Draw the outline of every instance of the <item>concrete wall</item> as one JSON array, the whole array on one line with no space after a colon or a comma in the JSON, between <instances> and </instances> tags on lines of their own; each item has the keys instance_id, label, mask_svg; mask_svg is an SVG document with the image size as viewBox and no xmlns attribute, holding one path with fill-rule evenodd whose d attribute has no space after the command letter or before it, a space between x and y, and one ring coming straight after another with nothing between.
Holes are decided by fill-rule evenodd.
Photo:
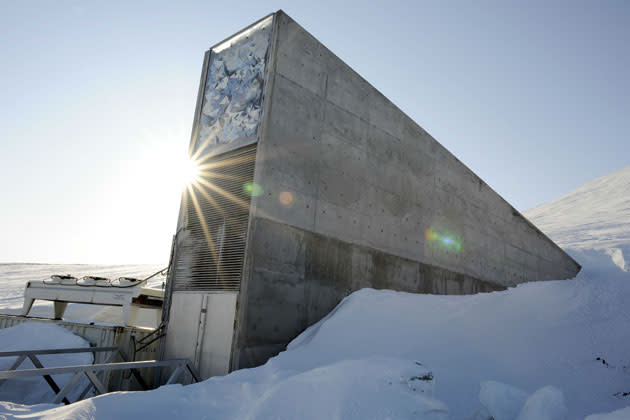
<instances>
[{"instance_id":1,"label":"concrete wall","mask_svg":"<svg viewBox=\"0 0 630 420\"><path fill-rule=\"evenodd\" d=\"M247 291L247 305L240 308L247 313L241 328L238 368L257 366L282 350L291 339L330 312L344 296L362 288L390 289L418 293L447 294L466 294L501 290L500 286L484 282L467 275L382 252L376 249L349 243L329 236L315 233L259 217L256 221L255 233L257 240L252 243L252 270Z\"/></svg>"},{"instance_id":2,"label":"concrete wall","mask_svg":"<svg viewBox=\"0 0 630 420\"><path fill-rule=\"evenodd\" d=\"M528 281L573 278L580 268L574 261L404 113L285 14L276 13L274 37L258 151L255 181L263 187L265 193L253 200L246 273L241 290L235 345L238 358L233 361L233 368L260 364L306 327L324 316L343 296L363 286L432 293L470 293L507 287ZM462 244L458 251L427 239L427 229L448 233Z\"/></svg>"}]
</instances>

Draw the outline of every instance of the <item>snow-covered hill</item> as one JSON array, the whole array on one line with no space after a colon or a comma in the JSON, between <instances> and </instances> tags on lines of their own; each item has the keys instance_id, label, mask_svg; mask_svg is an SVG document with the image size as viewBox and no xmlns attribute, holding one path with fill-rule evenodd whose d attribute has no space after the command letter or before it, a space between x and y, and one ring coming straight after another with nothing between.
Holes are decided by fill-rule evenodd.
<instances>
[{"instance_id":1,"label":"snow-covered hill","mask_svg":"<svg viewBox=\"0 0 630 420\"><path fill-rule=\"evenodd\" d=\"M65 407L28 406L0 403L0 418L86 419L187 418L232 419L385 419L524 420L607 420L630 419L630 274L626 263L630 248L630 167L588 184L562 198L526 213L540 228L574 255L584 268L576 279L523 284L505 291L467 296L440 296L411 294L384 290L363 289L348 296L329 315L296 338L285 351L258 368L241 370L189 386L171 385L146 393L116 393L94 398Z\"/></svg>"},{"instance_id":2,"label":"snow-covered hill","mask_svg":"<svg viewBox=\"0 0 630 420\"><path fill-rule=\"evenodd\" d=\"M579 254L586 251L586 255L577 255L578 259L588 259L593 250L605 252L623 271L630 271L630 166L620 170L587 183L560 198L527 211L523 213L539 228L563 248L571 250Z\"/></svg>"}]
</instances>

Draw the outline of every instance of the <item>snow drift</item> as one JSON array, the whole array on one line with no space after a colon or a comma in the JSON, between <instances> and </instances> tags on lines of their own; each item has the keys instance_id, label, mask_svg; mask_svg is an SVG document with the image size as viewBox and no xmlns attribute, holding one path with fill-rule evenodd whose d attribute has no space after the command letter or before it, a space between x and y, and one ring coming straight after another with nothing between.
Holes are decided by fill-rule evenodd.
<instances>
[{"instance_id":1,"label":"snow drift","mask_svg":"<svg viewBox=\"0 0 630 420\"><path fill-rule=\"evenodd\" d=\"M89 342L62 327L53 324L33 322L28 322L4 329L0 329L0 352L28 349L64 348L79 347L89 347ZM0 385L0 399L25 404L33 404L50 401L54 398L54 393L42 377L33 377L18 379L9 379ZM48 367L87 364L93 363L93 355L89 353L81 353L79 354L42 355L37 356L43 366ZM72 401L76 399L81 391L87 384L87 379L82 379L68 397ZM73 374L62 374L52 376L56 383L62 388ZM17 358L15 357L0 358L0 370L7 370ZM35 367L30 360L26 359L19 367L19 369L31 369Z\"/></svg>"},{"instance_id":2,"label":"snow drift","mask_svg":"<svg viewBox=\"0 0 630 420\"><path fill-rule=\"evenodd\" d=\"M628 355L630 308L626 303L630 295L630 284L624 272L616 277L594 278L584 275L575 280L525 284L506 291L468 296L436 296L364 289L343 300L333 313L301 334L285 351L261 367L239 371L187 387L169 386L147 393L115 393L52 410L36 411L43 418L68 418L79 411L88 418L132 418L141 415L157 418L170 418L175 411L183 418L296 418L444 418L465 419L497 412L492 394L507 392L499 387L485 397L480 383L494 380L522 390L506 410L521 419L536 418L546 410L572 419L622 409L630 402L615 395L628 390ZM433 379L412 390L413 378L429 377L429 371ZM10 417L16 408L6 407L5 415Z\"/></svg>"}]
</instances>

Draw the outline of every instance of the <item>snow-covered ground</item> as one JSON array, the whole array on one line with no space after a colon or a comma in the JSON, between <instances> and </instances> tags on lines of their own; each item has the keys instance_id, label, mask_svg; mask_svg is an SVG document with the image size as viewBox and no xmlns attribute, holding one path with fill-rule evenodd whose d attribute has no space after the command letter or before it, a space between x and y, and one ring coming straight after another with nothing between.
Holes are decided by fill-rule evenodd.
<instances>
[{"instance_id":1,"label":"snow-covered ground","mask_svg":"<svg viewBox=\"0 0 630 420\"><path fill-rule=\"evenodd\" d=\"M0 329L0 351L11 351L27 349L65 348L89 347L89 342L58 325L46 323L28 322L10 328ZM0 385L0 399L25 404L35 404L52 401L54 394L42 377L30 377L32 378L14 379L8 380ZM94 362L92 353L78 353L80 354L42 355L37 356L43 366L48 367L87 364ZM87 379L82 378L68 397L72 401L76 400L87 383ZM0 370L7 370L15 362L16 357L0 358ZM56 383L62 388L70 378L72 374L53 375ZM27 359L20 364L20 369L31 369L35 367L31 361Z\"/></svg>"},{"instance_id":2,"label":"snow-covered ground","mask_svg":"<svg viewBox=\"0 0 630 420\"><path fill-rule=\"evenodd\" d=\"M90 399L65 407L0 405L0 417L62 419L120 418L299 419L439 419L510 420L577 419L599 420L630 419L630 374L630 274L613 249L620 249L625 262L630 241L630 203L623 204L630 195L630 171L623 170L610 175L605 182L591 183L566 196L571 199L555 201L526 213L552 238L565 246L585 267L576 279L525 284L504 291L470 296L436 296L364 289L347 297L328 316L302 333L283 352L263 366L239 371L190 386L171 385L146 393L115 393ZM597 209L589 216L588 208Z\"/></svg>"}]
</instances>

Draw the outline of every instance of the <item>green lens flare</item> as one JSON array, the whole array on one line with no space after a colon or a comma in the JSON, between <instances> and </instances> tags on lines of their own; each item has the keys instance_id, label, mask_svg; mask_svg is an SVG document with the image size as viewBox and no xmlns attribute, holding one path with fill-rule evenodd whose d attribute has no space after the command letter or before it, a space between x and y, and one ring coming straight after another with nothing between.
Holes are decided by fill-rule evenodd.
<instances>
[{"instance_id":1,"label":"green lens flare","mask_svg":"<svg viewBox=\"0 0 630 420\"><path fill-rule=\"evenodd\" d=\"M253 197L259 196L263 194L264 190L261 186L255 183L245 183L243 186L243 191L247 194Z\"/></svg>"},{"instance_id":2,"label":"green lens flare","mask_svg":"<svg viewBox=\"0 0 630 420\"><path fill-rule=\"evenodd\" d=\"M458 251L461 251L462 247L461 241L456 237L452 235L439 233L429 227L425 233L425 238L431 243L436 243L447 249Z\"/></svg>"}]
</instances>

